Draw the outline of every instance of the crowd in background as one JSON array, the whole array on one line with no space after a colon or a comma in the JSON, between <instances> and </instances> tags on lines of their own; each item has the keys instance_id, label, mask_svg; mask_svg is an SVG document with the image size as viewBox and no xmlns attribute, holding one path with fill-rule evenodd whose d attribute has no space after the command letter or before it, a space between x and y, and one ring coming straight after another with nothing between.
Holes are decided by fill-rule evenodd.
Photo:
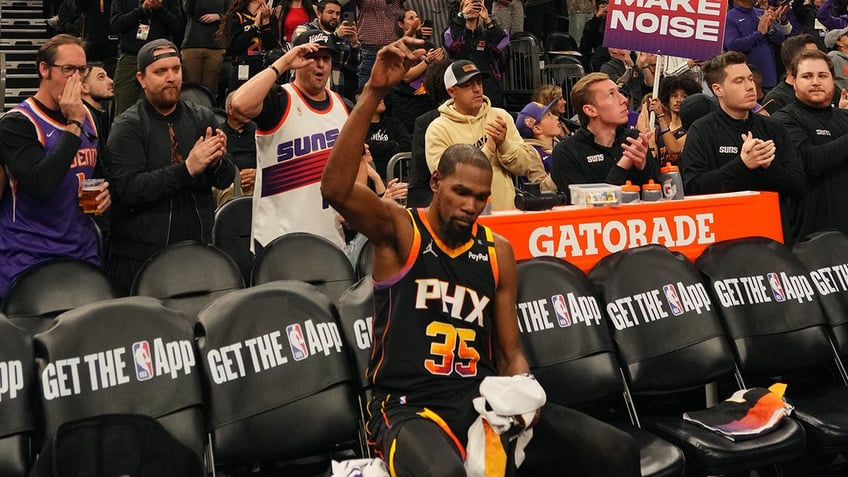
<instances>
[{"instance_id":1,"label":"crowd in background","mask_svg":"<svg viewBox=\"0 0 848 477\"><path fill-rule=\"evenodd\" d=\"M512 210L516 184L539 183L542 191L568 193L568 184L595 182L643 184L659 178L659 169L667 163L681 168L687 194L719 192L748 188L779 191L787 242L821 229L843 227L841 209L831 203L845 173L840 145L837 129L848 101L848 8L843 2L736 0L729 7L723 54L711 59L665 57L603 45L607 0L321 0L142 0L67 0L47 6L49 28L86 41L78 44L64 38L39 53L40 92L0 122L3 218L0 234L50 235L44 249L22 261L10 238L0 251L21 263L0 287L0 297L19 271L60 252L108 265L126 292L138 267L157 250L184 238L207 242L215 206L244 193L254 197L253 237L257 248L290 231L313 231L344 247L358 234L315 197L297 196L320 179L320 159L325 157L369 75L377 51L415 25L426 52L374 112L363 147L362 180L385 196L402 198L410 207L429 204L429 178L445 148L458 143L475 144L494 165L492 209ZM523 107L504 110L510 39L531 35L543 52L550 34L564 29L565 19L577 51L559 52L580 60L586 75L567 84L542 84ZM34 217L59 184L91 177L106 177L102 213L95 217L103 243L99 254L92 252L87 222L77 216L87 246L69 251L56 245L69 237L56 223L35 225L19 218L31 204ZM189 83L207 90L214 108L197 107L179 99L181 88ZM391 157L410 152L410 176L392 182L386 169ZM798 83L798 70L806 71L804 62L825 64L832 78ZM319 158L319 169L293 183L304 165L282 167L287 160L311 154ZM798 129L810 108L822 108L820 135L811 137ZM33 130L43 122L76 138L54 144ZM86 111L67 105L66 89L77 90ZM833 159L823 167L809 149L833 151ZM710 120L727 135L702 133ZM61 206L72 214L71 185ZM327 211L327 221L317 228L310 222ZM152 67L168 59L172 73ZM191 168L203 148L203 169ZM822 51L821 57L802 56L804 49ZM828 96L827 101L806 101L811 94ZM651 94L656 76L660 78L657 98ZM18 246L32 249L33 239Z\"/></svg>"}]
</instances>

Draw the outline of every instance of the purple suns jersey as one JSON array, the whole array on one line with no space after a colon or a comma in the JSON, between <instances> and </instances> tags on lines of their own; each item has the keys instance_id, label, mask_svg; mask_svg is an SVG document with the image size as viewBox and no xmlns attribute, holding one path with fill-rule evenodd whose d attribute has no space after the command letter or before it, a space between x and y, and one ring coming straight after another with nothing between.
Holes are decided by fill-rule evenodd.
<instances>
[{"instance_id":1,"label":"purple suns jersey","mask_svg":"<svg viewBox=\"0 0 848 477\"><path fill-rule=\"evenodd\" d=\"M6 190L0 198L0 287L0 297L5 294L12 280L20 273L39 262L56 257L73 257L99 264L97 235L92 220L84 214L79 206L78 195L81 181L92 176L97 160L97 132L91 116L88 112L82 128L90 134L81 134L81 144L69 169L53 195L45 200L41 200L19 187L14 177L9 176ZM36 134L46 153L56 146L66 126L49 117L35 102L31 97L12 110L20 113L33 124Z\"/></svg>"}]
</instances>

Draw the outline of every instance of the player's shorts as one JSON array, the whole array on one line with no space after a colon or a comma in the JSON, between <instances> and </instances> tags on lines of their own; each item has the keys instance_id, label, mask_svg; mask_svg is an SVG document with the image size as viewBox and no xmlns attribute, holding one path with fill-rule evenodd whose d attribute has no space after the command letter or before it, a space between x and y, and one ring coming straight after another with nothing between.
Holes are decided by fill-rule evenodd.
<instances>
[{"instance_id":1,"label":"player's shorts","mask_svg":"<svg viewBox=\"0 0 848 477\"><path fill-rule=\"evenodd\" d=\"M377 392L368 405L369 416L366 425L369 442L380 455L386 455L404 422L416 419L427 419L437 424L455 445L459 454L464 456L468 429L479 415L473 407L472 400L480 394L476 385L454 392L441 392L437 403L431 396L427 399L418 399L404 395Z\"/></svg>"}]
</instances>

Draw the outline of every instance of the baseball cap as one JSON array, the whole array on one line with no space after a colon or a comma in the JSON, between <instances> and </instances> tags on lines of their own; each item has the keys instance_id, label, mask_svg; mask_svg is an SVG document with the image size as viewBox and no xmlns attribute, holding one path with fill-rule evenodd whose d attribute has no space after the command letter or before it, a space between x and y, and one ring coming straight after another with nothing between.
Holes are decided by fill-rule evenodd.
<instances>
[{"instance_id":1,"label":"baseball cap","mask_svg":"<svg viewBox=\"0 0 848 477\"><path fill-rule=\"evenodd\" d=\"M469 81L475 76L479 75L484 78L489 76L489 73L480 71L474 63L468 60L459 60L454 62L445 70L444 79L444 85L446 89L463 84Z\"/></svg>"},{"instance_id":2,"label":"baseball cap","mask_svg":"<svg viewBox=\"0 0 848 477\"><path fill-rule=\"evenodd\" d=\"M520 134L523 138L533 138L534 136L532 129L535 124L539 122L550 109L557 103L558 99L556 99L547 105L535 102L528 103L517 116L515 124Z\"/></svg>"},{"instance_id":3,"label":"baseball cap","mask_svg":"<svg viewBox=\"0 0 848 477\"><path fill-rule=\"evenodd\" d=\"M309 43L317 44L320 49L326 49L330 51L336 56L340 51L337 45L333 34L328 34L320 30L308 29L296 37L292 46L296 46Z\"/></svg>"},{"instance_id":4,"label":"baseball cap","mask_svg":"<svg viewBox=\"0 0 848 477\"><path fill-rule=\"evenodd\" d=\"M848 27L840 29L834 30L829 31L825 36L824 43L827 48L833 48L835 44L840 38L848 33Z\"/></svg>"},{"instance_id":5,"label":"baseball cap","mask_svg":"<svg viewBox=\"0 0 848 477\"><path fill-rule=\"evenodd\" d=\"M137 55L137 67L138 71L143 71L149 65L157 60L169 57L180 57L179 50L174 43L166 39L155 39L143 45L140 49ZM154 53L157 48L162 48L164 47L171 48L175 51L161 52L157 54Z\"/></svg>"}]
</instances>

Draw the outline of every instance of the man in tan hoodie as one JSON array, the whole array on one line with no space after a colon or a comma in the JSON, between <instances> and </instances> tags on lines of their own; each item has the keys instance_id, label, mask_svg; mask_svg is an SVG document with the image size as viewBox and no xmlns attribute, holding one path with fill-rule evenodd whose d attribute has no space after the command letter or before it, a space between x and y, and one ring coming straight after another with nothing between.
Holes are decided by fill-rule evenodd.
<instances>
[{"instance_id":1,"label":"man in tan hoodie","mask_svg":"<svg viewBox=\"0 0 848 477\"><path fill-rule=\"evenodd\" d=\"M514 188L513 175L525 177L538 160L533 150L524 146L523 141L507 111L492 107L489 99L483 95L482 74L472 62L461 59L451 64L446 71L444 77L446 89L451 98L439 108L440 116L431 123L425 134L425 157L431 173L436 170L444 150L455 144L471 144L481 149L492 165L493 170L492 187L492 210L514 210Z\"/></svg>"}]
</instances>

